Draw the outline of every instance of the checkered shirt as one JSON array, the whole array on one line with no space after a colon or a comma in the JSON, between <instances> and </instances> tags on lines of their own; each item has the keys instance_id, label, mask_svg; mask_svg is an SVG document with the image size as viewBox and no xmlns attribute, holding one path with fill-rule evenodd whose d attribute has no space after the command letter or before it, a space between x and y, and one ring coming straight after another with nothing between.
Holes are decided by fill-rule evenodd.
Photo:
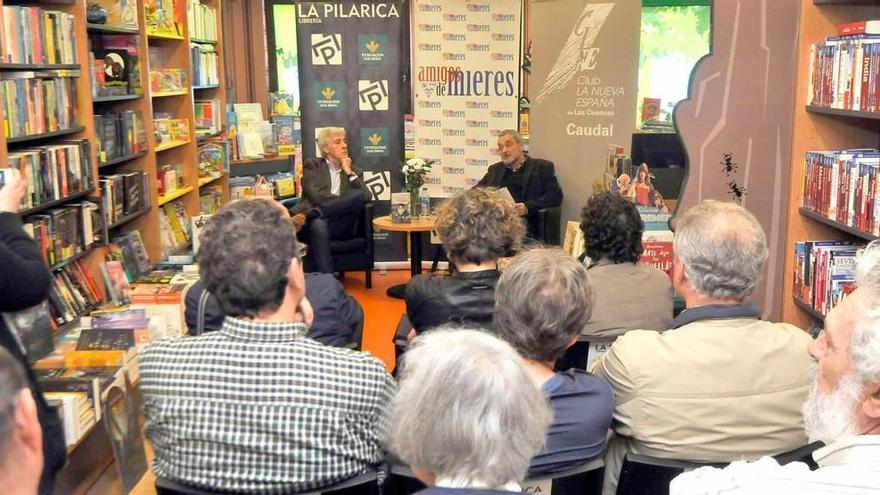
<instances>
[{"instance_id":1,"label":"checkered shirt","mask_svg":"<svg viewBox=\"0 0 880 495\"><path fill-rule=\"evenodd\" d=\"M307 327L300 323L259 323L227 317L221 330L200 336L160 340L145 349L140 358L140 382L147 421L146 434L156 452L152 467L157 476L198 487L233 492L269 494L299 492L346 479L377 463L383 455L379 446L388 425L387 410L396 386L380 361L368 354L326 346L305 337Z\"/></svg>"}]
</instances>

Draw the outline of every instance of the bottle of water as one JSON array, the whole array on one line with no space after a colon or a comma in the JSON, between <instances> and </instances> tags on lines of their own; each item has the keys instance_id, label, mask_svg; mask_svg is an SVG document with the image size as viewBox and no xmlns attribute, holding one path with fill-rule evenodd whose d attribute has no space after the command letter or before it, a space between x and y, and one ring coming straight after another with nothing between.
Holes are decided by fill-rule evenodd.
<instances>
[{"instance_id":1,"label":"bottle of water","mask_svg":"<svg viewBox=\"0 0 880 495\"><path fill-rule=\"evenodd\" d=\"M430 216L430 199L427 186L420 188L419 194L420 216L426 218Z\"/></svg>"}]
</instances>

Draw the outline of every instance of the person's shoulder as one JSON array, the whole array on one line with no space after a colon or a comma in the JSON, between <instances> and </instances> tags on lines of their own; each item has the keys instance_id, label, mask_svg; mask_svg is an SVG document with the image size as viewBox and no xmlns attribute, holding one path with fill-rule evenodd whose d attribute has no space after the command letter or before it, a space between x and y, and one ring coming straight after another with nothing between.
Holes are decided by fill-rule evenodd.
<instances>
[{"instance_id":1,"label":"person's shoulder","mask_svg":"<svg viewBox=\"0 0 880 495\"><path fill-rule=\"evenodd\" d=\"M446 275L430 273L415 275L406 285L406 295L416 295L428 290L432 290L446 286L452 281L452 277Z\"/></svg>"},{"instance_id":2,"label":"person's shoulder","mask_svg":"<svg viewBox=\"0 0 880 495\"><path fill-rule=\"evenodd\" d=\"M572 387L575 391L594 393L602 396L606 396L610 399L613 393L609 384L606 380L586 371L578 369L572 369L563 373L571 378Z\"/></svg>"},{"instance_id":3,"label":"person's shoulder","mask_svg":"<svg viewBox=\"0 0 880 495\"><path fill-rule=\"evenodd\" d=\"M773 322L761 320L762 323L780 332L783 332L788 335L794 340L809 345L813 340L809 333L794 325L783 322Z\"/></svg>"},{"instance_id":4,"label":"person's shoulder","mask_svg":"<svg viewBox=\"0 0 880 495\"><path fill-rule=\"evenodd\" d=\"M310 169L314 169L318 167L318 166L324 162L323 158L313 157L307 159L303 161L303 170Z\"/></svg>"},{"instance_id":5,"label":"person's shoulder","mask_svg":"<svg viewBox=\"0 0 880 495\"><path fill-rule=\"evenodd\" d=\"M338 290L344 291L344 287L342 284L333 274L316 272L305 273L306 285L306 291L309 292L309 289Z\"/></svg>"},{"instance_id":6,"label":"person's shoulder","mask_svg":"<svg viewBox=\"0 0 880 495\"><path fill-rule=\"evenodd\" d=\"M387 371L383 362L368 352L357 351L350 349L326 345L309 338L303 338L302 345L306 348L324 365L341 373L371 377L375 379L383 378Z\"/></svg>"},{"instance_id":7,"label":"person's shoulder","mask_svg":"<svg viewBox=\"0 0 880 495\"><path fill-rule=\"evenodd\" d=\"M551 161L546 159L531 157L529 156L531 163L537 167L542 168L553 168L555 164Z\"/></svg>"}]
</instances>

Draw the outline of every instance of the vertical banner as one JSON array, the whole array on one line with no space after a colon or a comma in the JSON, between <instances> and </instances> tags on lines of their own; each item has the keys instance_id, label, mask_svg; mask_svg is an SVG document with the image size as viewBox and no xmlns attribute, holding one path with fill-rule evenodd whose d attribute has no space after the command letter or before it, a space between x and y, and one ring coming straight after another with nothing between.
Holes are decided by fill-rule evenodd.
<instances>
[{"instance_id":1,"label":"vertical banner","mask_svg":"<svg viewBox=\"0 0 880 495\"><path fill-rule=\"evenodd\" d=\"M415 156L436 161L427 182L431 197L446 197L473 186L486 172L489 165L498 161L497 137L502 129L517 129L521 18L521 0L413 0L413 87L415 143Z\"/></svg>"},{"instance_id":2,"label":"vertical banner","mask_svg":"<svg viewBox=\"0 0 880 495\"><path fill-rule=\"evenodd\" d=\"M304 158L319 156L315 140L321 128L331 126L345 128L349 150L355 166L364 171L364 180L371 192L377 215L389 214L392 178L401 182L399 170L403 157L403 114L404 110L403 61L401 47L405 47L403 27L407 18L406 1L378 2L366 1L296 2L303 141ZM377 232L375 236L376 260L406 260L406 247L402 236L390 237L387 232Z\"/></svg>"},{"instance_id":3,"label":"vertical banner","mask_svg":"<svg viewBox=\"0 0 880 495\"><path fill-rule=\"evenodd\" d=\"M533 56L531 79L530 141L532 156L553 160L564 195L561 220L576 220L595 184L603 184L609 145L620 145L629 150L635 125L641 13L642 0L597 1L593 0L532 0Z\"/></svg>"}]
</instances>

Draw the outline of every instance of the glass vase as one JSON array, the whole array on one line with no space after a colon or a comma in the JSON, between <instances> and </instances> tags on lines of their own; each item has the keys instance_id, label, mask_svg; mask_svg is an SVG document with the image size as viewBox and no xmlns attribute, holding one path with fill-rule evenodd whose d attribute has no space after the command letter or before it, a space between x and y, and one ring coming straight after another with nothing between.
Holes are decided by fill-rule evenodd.
<instances>
[{"instance_id":1,"label":"glass vase","mask_svg":"<svg viewBox=\"0 0 880 495\"><path fill-rule=\"evenodd\" d=\"M420 214L419 191L419 187L411 187L409 191L409 202L411 218L414 219L418 219Z\"/></svg>"}]
</instances>

